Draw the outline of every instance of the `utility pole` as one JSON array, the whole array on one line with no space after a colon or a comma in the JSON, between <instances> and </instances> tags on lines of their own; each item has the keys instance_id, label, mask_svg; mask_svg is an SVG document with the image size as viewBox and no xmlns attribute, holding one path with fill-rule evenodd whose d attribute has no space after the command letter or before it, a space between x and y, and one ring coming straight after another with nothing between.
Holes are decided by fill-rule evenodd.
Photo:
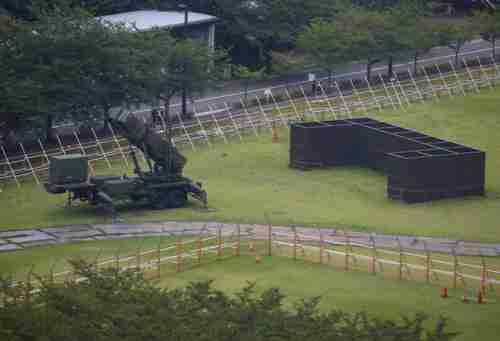
<instances>
[{"instance_id":1,"label":"utility pole","mask_svg":"<svg viewBox=\"0 0 500 341\"><path fill-rule=\"evenodd\" d=\"M183 36L186 40L188 36L187 32L188 22L188 15L189 9L188 5L184 4L179 4L179 6L178 7L184 10L184 17ZM187 93L185 81L184 82L182 90L182 116L186 118L187 110ZM185 66L184 64L184 68L185 70ZM183 71L186 72L186 70Z\"/></svg>"}]
</instances>

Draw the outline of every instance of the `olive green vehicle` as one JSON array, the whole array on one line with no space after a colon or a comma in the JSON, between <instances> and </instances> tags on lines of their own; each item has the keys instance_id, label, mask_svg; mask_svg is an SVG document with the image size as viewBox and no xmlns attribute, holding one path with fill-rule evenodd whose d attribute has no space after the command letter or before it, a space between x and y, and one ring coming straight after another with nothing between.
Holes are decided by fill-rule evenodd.
<instances>
[{"instance_id":1,"label":"olive green vehicle","mask_svg":"<svg viewBox=\"0 0 500 341\"><path fill-rule=\"evenodd\" d=\"M201 183L195 183L181 174L187 160L179 152L171 142L170 136L164 137L150 129L143 121L130 114L125 114L110 119L109 123L127 139L131 147L131 155L134 165L134 176L101 176L89 177L87 156L77 155L67 155L52 157L49 164L49 178L45 186L47 192L54 194L68 193L69 205L74 199L90 203L92 205L103 205L111 209L114 216L116 212L115 208L118 203L124 201L130 201L138 203L145 203L155 209L178 208L187 205L189 195L207 206L207 193L202 188ZM143 154L149 170L143 171L140 166L134 148L139 149Z\"/></svg>"}]
</instances>

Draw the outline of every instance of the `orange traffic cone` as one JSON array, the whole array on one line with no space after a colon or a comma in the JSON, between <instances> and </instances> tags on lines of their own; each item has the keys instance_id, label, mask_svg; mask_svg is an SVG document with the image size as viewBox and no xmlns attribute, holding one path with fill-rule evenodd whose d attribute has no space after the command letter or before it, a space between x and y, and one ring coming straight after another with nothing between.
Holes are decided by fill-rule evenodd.
<instances>
[{"instance_id":1,"label":"orange traffic cone","mask_svg":"<svg viewBox=\"0 0 500 341\"><path fill-rule=\"evenodd\" d=\"M447 287L443 287L441 291L441 297L443 298L447 298L448 296L448 289Z\"/></svg>"}]
</instances>

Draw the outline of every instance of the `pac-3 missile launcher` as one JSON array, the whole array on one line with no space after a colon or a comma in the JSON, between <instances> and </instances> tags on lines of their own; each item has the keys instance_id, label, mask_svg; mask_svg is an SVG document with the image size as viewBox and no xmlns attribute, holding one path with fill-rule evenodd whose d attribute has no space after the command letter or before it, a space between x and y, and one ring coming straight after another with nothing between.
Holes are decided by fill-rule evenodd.
<instances>
[{"instance_id":1,"label":"pac-3 missile launcher","mask_svg":"<svg viewBox=\"0 0 500 341\"><path fill-rule=\"evenodd\" d=\"M150 129L145 123L133 115L129 114L109 119L110 124L122 134L129 142L131 146L131 156L135 167L133 176L101 176L89 177L87 157L82 155L64 155L51 158L49 168L49 178L45 186L47 192L55 194L69 193L69 201L78 200L88 202L92 205L102 204L111 209L115 214L115 205L119 202L125 200L136 202L146 202L154 209L175 208L186 206L189 195L207 205L207 193L202 188L201 184L183 176L182 173L186 160L170 141L170 136L164 137ZM143 152L148 169L144 171L138 161L133 146Z\"/></svg>"}]
</instances>

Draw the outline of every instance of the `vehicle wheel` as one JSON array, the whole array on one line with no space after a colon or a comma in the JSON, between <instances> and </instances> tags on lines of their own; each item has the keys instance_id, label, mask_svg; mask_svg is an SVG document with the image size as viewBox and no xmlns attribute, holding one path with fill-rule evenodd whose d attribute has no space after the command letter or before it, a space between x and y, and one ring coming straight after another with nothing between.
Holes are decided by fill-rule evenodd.
<instances>
[{"instance_id":1,"label":"vehicle wheel","mask_svg":"<svg viewBox=\"0 0 500 341\"><path fill-rule=\"evenodd\" d=\"M169 197L167 194L169 193L160 193L153 198L151 202L153 208L159 210L168 208L170 205Z\"/></svg>"},{"instance_id":2,"label":"vehicle wheel","mask_svg":"<svg viewBox=\"0 0 500 341\"><path fill-rule=\"evenodd\" d=\"M169 206L169 207L173 208L177 208L185 206L187 201L187 194L185 191L178 189L168 192L167 198L168 196Z\"/></svg>"}]
</instances>

